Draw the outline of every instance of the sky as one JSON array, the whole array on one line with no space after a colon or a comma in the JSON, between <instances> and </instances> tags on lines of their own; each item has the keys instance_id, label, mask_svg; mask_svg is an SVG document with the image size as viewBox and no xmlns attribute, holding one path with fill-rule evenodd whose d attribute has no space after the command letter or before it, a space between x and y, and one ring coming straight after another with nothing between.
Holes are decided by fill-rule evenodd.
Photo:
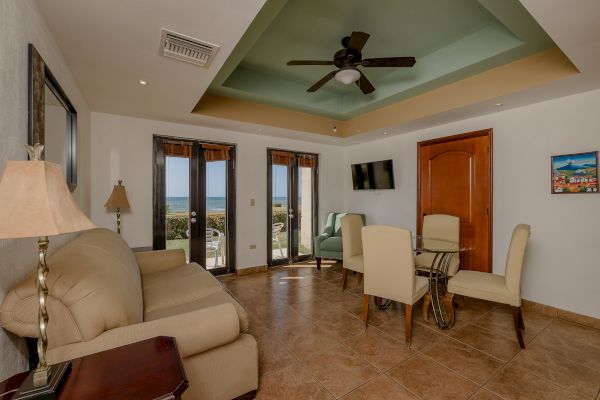
<instances>
[{"instance_id":1,"label":"sky","mask_svg":"<svg viewBox=\"0 0 600 400\"><path fill-rule=\"evenodd\" d=\"M166 193L167 197L189 197L189 159L181 157L167 157L166 168L166 178L167 184ZM226 185L226 161L207 162L207 197L225 197ZM287 197L287 167L276 165L273 169L273 197Z\"/></svg>"}]
</instances>

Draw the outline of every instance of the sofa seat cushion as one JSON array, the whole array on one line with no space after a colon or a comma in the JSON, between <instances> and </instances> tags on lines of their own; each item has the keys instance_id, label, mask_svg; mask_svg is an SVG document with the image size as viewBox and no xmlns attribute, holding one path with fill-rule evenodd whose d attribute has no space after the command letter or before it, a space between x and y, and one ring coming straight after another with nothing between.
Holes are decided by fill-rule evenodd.
<instances>
[{"instance_id":1,"label":"sofa seat cushion","mask_svg":"<svg viewBox=\"0 0 600 400\"><path fill-rule=\"evenodd\" d=\"M144 304L144 315L146 315L160 309L173 307L193 302L199 299L209 295L223 290L217 279L209 272L196 263L190 263L178 267L142 276L142 284Z\"/></svg>"},{"instance_id":2,"label":"sofa seat cushion","mask_svg":"<svg viewBox=\"0 0 600 400\"><path fill-rule=\"evenodd\" d=\"M180 304L167 307L160 308L150 312L146 312L144 317L145 321L155 320L167 317L213 306L226 303L231 303L235 308L239 317L240 332L244 333L248 331L249 327L249 318L244 308L231 296L224 291L222 290L207 295L190 302Z\"/></svg>"},{"instance_id":3,"label":"sofa seat cushion","mask_svg":"<svg viewBox=\"0 0 600 400\"><path fill-rule=\"evenodd\" d=\"M330 237L326 239L321 242L321 250L326 251L337 251L341 252L343 248L342 240L342 236L336 236L334 237Z\"/></svg>"}]
</instances>

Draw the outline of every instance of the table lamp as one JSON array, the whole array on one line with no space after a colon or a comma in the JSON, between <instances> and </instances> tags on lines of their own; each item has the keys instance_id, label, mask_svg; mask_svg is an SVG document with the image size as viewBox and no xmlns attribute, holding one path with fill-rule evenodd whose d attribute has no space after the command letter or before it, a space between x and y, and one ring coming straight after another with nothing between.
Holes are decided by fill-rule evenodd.
<instances>
[{"instance_id":1,"label":"table lamp","mask_svg":"<svg viewBox=\"0 0 600 400\"><path fill-rule=\"evenodd\" d=\"M126 193L125 188L122 184L122 180L118 180L118 185L114 185L113 190L105 205L105 208L116 209L117 221L117 233L121 234L121 228L120 211L123 209L130 209L130 205L128 201Z\"/></svg>"},{"instance_id":2,"label":"table lamp","mask_svg":"<svg viewBox=\"0 0 600 400\"><path fill-rule=\"evenodd\" d=\"M49 241L48 236L52 236L91 229L96 227L77 206L66 184L65 176L60 165L40 160L43 147L38 144L34 147L27 146L31 161L8 161L0 181L0 239L10 239L38 237L38 256L37 277L39 309L38 313L39 327L39 335L37 348L39 360L38 366L26 379L14 399L52 398L60 384L62 378L71 366L69 362L49 366L46 361L48 314L46 307L46 301L48 293L47 280L49 269L46 263L46 257Z\"/></svg>"}]
</instances>

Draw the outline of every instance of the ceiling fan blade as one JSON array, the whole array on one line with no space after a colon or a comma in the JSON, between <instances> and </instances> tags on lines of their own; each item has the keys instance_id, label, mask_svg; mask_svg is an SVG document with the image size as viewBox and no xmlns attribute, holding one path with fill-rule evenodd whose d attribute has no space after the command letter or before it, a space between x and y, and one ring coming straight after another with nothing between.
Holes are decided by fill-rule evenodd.
<instances>
[{"instance_id":1,"label":"ceiling fan blade","mask_svg":"<svg viewBox=\"0 0 600 400\"><path fill-rule=\"evenodd\" d=\"M416 63L416 59L413 57L389 57L387 58L377 58L365 59L360 63L364 67L412 67Z\"/></svg>"},{"instance_id":2,"label":"ceiling fan blade","mask_svg":"<svg viewBox=\"0 0 600 400\"><path fill-rule=\"evenodd\" d=\"M287 62L288 67L289 66L296 65L334 65L334 61L330 61L310 60L292 60Z\"/></svg>"},{"instance_id":3,"label":"ceiling fan blade","mask_svg":"<svg viewBox=\"0 0 600 400\"><path fill-rule=\"evenodd\" d=\"M348 43L347 48L356 50L356 51L360 52L369 38L371 36L367 33L363 32L352 32L350 39Z\"/></svg>"},{"instance_id":4,"label":"ceiling fan blade","mask_svg":"<svg viewBox=\"0 0 600 400\"><path fill-rule=\"evenodd\" d=\"M371 83L361 71L359 71L361 76L360 76L359 80L356 81L356 83L364 94L368 94L373 92L375 89L373 85Z\"/></svg>"},{"instance_id":5,"label":"ceiling fan blade","mask_svg":"<svg viewBox=\"0 0 600 400\"><path fill-rule=\"evenodd\" d=\"M326 83L333 78L338 71L334 70L326 75L307 90L309 92L314 92L320 88Z\"/></svg>"}]
</instances>

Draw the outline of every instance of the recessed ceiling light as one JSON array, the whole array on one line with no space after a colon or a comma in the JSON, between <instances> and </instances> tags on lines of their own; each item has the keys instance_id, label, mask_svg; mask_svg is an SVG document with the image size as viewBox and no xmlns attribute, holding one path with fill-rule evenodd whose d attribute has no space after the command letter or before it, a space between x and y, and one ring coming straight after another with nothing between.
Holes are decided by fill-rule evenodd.
<instances>
[{"instance_id":1,"label":"recessed ceiling light","mask_svg":"<svg viewBox=\"0 0 600 400\"><path fill-rule=\"evenodd\" d=\"M384 134L382 135L388 135L388 132L386 131L382 133Z\"/></svg>"},{"instance_id":2,"label":"recessed ceiling light","mask_svg":"<svg viewBox=\"0 0 600 400\"><path fill-rule=\"evenodd\" d=\"M139 80L138 82L139 84L144 86L148 84L148 82L144 80Z\"/></svg>"},{"instance_id":3,"label":"recessed ceiling light","mask_svg":"<svg viewBox=\"0 0 600 400\"><path fill-rule=\"evenodd\" d=\"M258 131L261 132L263 131L263 128L258 128Z\"/></svg>"},{"instance_id":4,"label":"recessed ceiling light","mask_svg":"<svg viewBox=\"0 0 600 400\"><path fill-rule=\"evenodd\" d=\"M503 105L503 103L497 103L496 102L495 107L502 107Z\"/></svg>"}]
</instances>

